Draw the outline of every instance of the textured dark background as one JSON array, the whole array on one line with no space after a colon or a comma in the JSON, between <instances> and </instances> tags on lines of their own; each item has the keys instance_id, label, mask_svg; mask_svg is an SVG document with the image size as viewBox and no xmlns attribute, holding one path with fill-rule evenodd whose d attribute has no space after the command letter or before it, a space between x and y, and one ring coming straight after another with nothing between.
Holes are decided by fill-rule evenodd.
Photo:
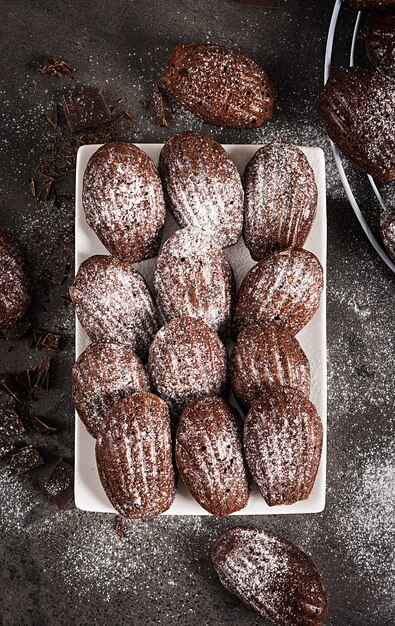
<instances>
[{"instance_id":1,"label":"textured dark background","mask_svg":"<svg viewBox=\"0 0 395 626\"><path fill-rule=\"evenodd\" d=\"M73 245L54 245L58 230L73 227L73 205L70 200L57 209L52 201L39 203L29 196L28 181L44 152L43 137L52 131L44 117L51 114L60 93L79 84L102 86L111 101L126 95L129 109L139 120L124 136L127 140L161 142L179 130L203 129L224 142L260 143L274 138L324 147L327 157L328 191L328 290L329 426L327 507L321 515L224 519L167 517L143 523L128 523L123 542L114 531L114 516L81 513L71 505L64 513L48 502L39 487L39 470L23 478L11 478L6 467L1 467L1 539L0 622L6 625L121 624L249 625L262 623L221 587L209 561L210 546L221 531L241 521L280 532L309 552L321 570L331 598L327 624L339 626L391 626L394 622L394 449L393 440L395 300L394 278L370 248L344 196L318 116L317 99L321 88L324 48L332 1L282 0L280 10L243 9L236 0L217 2L103 0L76 2L33 0L14 0L3 5L1 24L0 189L1 222L14 234L27 255L36 293L30 314L36 326L63 330L62 351L54 358L50 390L27 409L59 426L57 435L30 437L48 459L60 454L72 460L74 419L70 399L70 370L73 360L73 313L64 300L69 282L60 285L67 261L72 261ZM145 111L140 101L150 97L152 85L160 81L161 69L170 50L179 42L204 41L240 47L264 67L277 86L276 120L256 132L207 128L182 110L176 113L171 130L160 128L154 123L151 110ZM0 342L0 371L15 371L39 361L43 354L27 348L25 341ZM35 69L50 54L66 58L75 69L75 79L41 76ZM343 8L338 40L340 61L350 41L353 12ZM374 204L360 175L354 181L365 209L374 216ZM386 186L386 198L391 199L390 186ZM66 183L72 191L72 174Z\"/></svg>"}]
</instances>

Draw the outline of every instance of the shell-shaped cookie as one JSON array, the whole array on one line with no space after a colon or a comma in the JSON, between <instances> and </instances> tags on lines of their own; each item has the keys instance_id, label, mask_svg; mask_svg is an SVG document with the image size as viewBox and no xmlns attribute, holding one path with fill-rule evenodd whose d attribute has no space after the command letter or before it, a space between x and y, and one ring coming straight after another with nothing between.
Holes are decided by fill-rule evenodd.
<instances>
[{"instance_id":1,"label":"shell-shaped cookie","mask_svg":"<svg viewBox=\"0 0 395 626\"><path fill-rule=\"evenodd\" d=\"M253 402L266 388L278 385L296 388L302 392L308 397L310 390L310 368L308 359L296 338L290 334L286 328L273 324L253 324L242 330L238 336L230 357L230 376L232 389L240 405L244 408L250 407Z\"/></svg>"},{"instance_id":2,"label":"shell-shaped cookie","mask_svg":"<svg viewBox=\"0 0 395 626\"><path fill-rule=\"evenodd\" d=\"M138 261L156 256L160 245L165 218L165 204L159 175L150 157L133 144L118 142L104 144L90 158L84 173L82 198L87 222L110 253L132 262Z\"/></svg>"},{"instance_id":3,"label":"shell-shaped cookie","mask_svg":"<svg viewBox=\"0 0 395 626\"><path fill-rule=\"evenodd\" d=\"M96 459L100 478L104 489L112 505L123 517L131 519L136 518L147 519L166 511L171 505L175 496L175 480L172 459L172 451L169 413L166 404L159 397L147 392L138 392L132 396L122 399L110 409L100 427L96 444Z\"/></svg>"},{"instance_id":4,"label":"shell-shaped cookie","mask_svg":"<svg viewBox=\"0 0 395 626\"><path fill-rule=\"evenodd\" d=\"M287 328L291 334L295 334L301 330L313 316L318 308L321 294L324 284L323 269L317 257L312 253L306 250L297 247L273 253L267 256L250 270L245 277L237 294L234 323L236 333L248 325L264 321L268 322L273 321Z\"/></svg>"},{"instance_id":5,"label":"shell-shaped cookie","mask_svg":"<svg viewBox=\"0 0 395 626\"><path fill-rule=\"evenodd\" d=\"M158 328L158 323L156 310L152 297L143 277L134 269L131 263L114 257L97 255L88 258L81 264L74 281L69 291L71 299L75 307L78 319L92 341L107 339L130 345L141 358L145 358L150 344Z\"/></svg>"},{"instance_id":6,"label":"shell-shaped cookie","mask_svg":"<svg viewBox=\"0 0 395 626\"><path fill-rule=\"evenodd\" d=\"M31 301L31 290L25 267L25 261L19 248L10 236L2 229L0 229L0 328L5 328L14 322L25 314Z\"/></svg>"},{"instance_id":7,"label":"shell-shaped cookie","mask_svg":"<svg viewBox=\"0 0 395 626\"><path fill-rule=\"evenodd\" d=\"M191 400L202 395L221 395L225 388L227 377L227 356L226 351L217 334L201 319L189 317L184 317L171 321L159 330L149 350L148 371L153 385L158 395L167 402L173 416L178 416L186 404Z\"/></svg>"},{"instance_id":8,"label":"shell-shaped cookie","mask_svg":"<svg viewBox=\"0 0 395 626\"><path fill-rule=\"evenodd\" d=\"M235 164L221 145L208 135L185 132L174 136L165 144L161 152L159 163L159 170L162 178L167 206L180 226L184 227L190 225L200 229L212 236L223 247L236 243L241 236L243 223L243 190L240 176Z\"/></svg>"},{"instance_id":9,"label":"shell-shaped cookie","mask_svg":"<svg viewBox=\"0 0 395 626\"><path fill-rule=\"evenodd\" d=\"M382 238L387 251L391 257L395 262L395 211L390 211L382 214L380 225Z\"/></svg>"},{"instance_id":10,"label":"shell-shaped cookie","mask_svg":"<svg viewBox=\"0 0 395 626\"><path fill-rule=\"evenodd\" d=\"M244 174L245 200L244 240L254 260L259 260L271 252L292 246L303 247L315 218L317 203L317 189L313 170L303 152L295 146L283 143L271 143L259 149L248 163Z\"/></svg>"},{"instance_id":11,"label":"shell-shaped cookie","mask_svg":"<svg viewBox=\"0 0 395 626\"><path fill-rule=\"evenodd\" d=\"M395 11L381 14L373 24L368 33L366 39L366 48L368 56L373 65L385 76L391 80L395 80Z\"/></svg>"},{"instance_id":12,"label":"shell-shaped cookie","mask_svg":"<svg viewBox=\"0 0 395 626\"><path fill-rule=\"evenodd\" d=\"M366 172L384 181L395 180L395 85L379 74L360 67L353 67L348 69L340 69L330 77L321 95L321 109L328 135L345 155L359 167Z\"/></svg>"},{"instance_id":13,"label":"shell-shaped cookie","mask_svg":"<svg viewBox=\"0 0 395 626\"><path fill-rule=\"evenodd\" d=\"M213 545L212 561L222 584L226 589L238 597L245 606L263 618L280 626L322 626L328 609L328 599L320 574L311 558L298 547L286 539L265 530L249 527L234 527L222 534Z\"/></svg>"},{"instance_id":14,"label":"shell-shaped cookie","mask_svg":"<svg viewBox=\"0 0 395 626\"><path fill-rule=\"evenodd\" d=\"M88 431L93 437L97 437L99 428L110 407L123 398L131 395L138 391L149 391L150 387L148 376L140 360L130 346L104 340L99 342L90 344L79 357L72 369L72 398L74 406Z\"/></svg>"},{"instance_id":15,"label":"shell-shaped cookie","mask_svg":"<svg viewBox=\"0 0 395 626\"><path fill-rule=\"evenodd\" d=\"M249 479L242 451L242 421L236 410L222 398L205 396L194 400L187 405L181 414L176 437L175 456L181 478L193 496L202 507L215 516L226 516L247 506L249 495Z\"/></svg>"},{"instance_id":16,"label":"shell-shaped cookie","mask_svg":"<svg viewBox=\"0 0 395 626\"><path fill-rule=\"evenodd\" d=\"M223 252L213 238L194 228L189 227L175 232L165 243L157 260L154 283L155 287L156 299L159 315L166 321L184 316L188 316L201 318L214 330L224 337L228 334L234 302L235 290L235 282L232 269Z\"/></svg>"},{"instance_id":17,"label":"shell-shaped cookie","mask_svg":"<svg viewBox=\"0 0 395 626\"><path fill-rule=\"evenodd\" d=\"M313 404L300 392L294 389L277 387L270 389L259 396L252 406L245 420L244 429L244 450L249 469L264 499L269 506L291 504L308 498L313 488L321 457L323 434L322 423Z\"/></svg>"},{"instance_id":18,"label":"shell-shaped cookie","mask_svg":"<svg viewBox=\"0 0 395 626\"><path fill-rule=\"evenodd\" d=\"M178 46L173 50L163 74L163 81L166 87L176 99L194 114L211 124L239 128L256 128L272 118L274 102L274 87L267 75L254 61L239 51L225 46L191 43Z\"/></svg>"}]
</instances>

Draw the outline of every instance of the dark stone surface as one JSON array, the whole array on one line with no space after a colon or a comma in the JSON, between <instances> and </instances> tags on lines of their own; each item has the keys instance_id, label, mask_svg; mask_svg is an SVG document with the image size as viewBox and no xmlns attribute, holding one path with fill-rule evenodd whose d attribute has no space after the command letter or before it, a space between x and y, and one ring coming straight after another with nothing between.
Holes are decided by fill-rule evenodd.
<instances>
[{"instance_id":1,"label":"dark stone surface","mask_svg":"<svg viewBox=\"0 0 395 626\"><path fill-rule=\"evenodd\" d=\"M394 308L394 279L366 240L344 196L319 119L317 100L322 82L323 55L332 2L283 0L278 11L242 7L234 0L219 3L148 0L144 3L119 0L92 2L32 1L15 0L3 6L0 30L3 52L1 58L1 131L0 154L1 221L18 240L27 255L36 293L31 313L35 326L63 331L62 350L53 356L50 390L24 409L45 418L60 430L52 435L31 434L20 442L36 446L49 463L57 454L72 460L74 418L70 400L70 370L73 360L73 311L63 303L70 280L61 285L66 263L74 257L72 243L59 247L53 243L59 229L73 226L73 201L66 201L58 210L51 201L38 203L29 196L28 181L44 152L43 136L52 130L45 119L61 92L75 85L102 86L111 101L126 95L129 111L139 119L124 135L127 140L160 142L179 130L202 128L224 142L258 143L274 138L324 147L328 159L328 266L329 431L327 507L320 515L247 518L167 518L126 524L126 537L122 542L114 531L115 517L78 512L73 506L61 512L41 493L39 468L25 477L10 477L6 466L1 467L0 519L2 554L0 589L0 620L4 625L123 624L249 625L262 623L221 587L208 559L212 542L222 530L238 523L250 523L281 532L310 553L321 570L331 598L327 625L390 626L394 620L394 466L393 422ZM165 58L176 43L205 40L239 47L263 65L277 86L276 120L261 129L243 132L208 128L185 112L176 111L171 129L159 128L141 103L159 80ZM27 348L25 341L0 343L0 371L12 371L36 365L44 354ZM65 57L75 70L75 79L38 75L35 68L49 55ZM338 37L340 62L350 41L353 12L344 8ZM361 175L352 174L364 206L375 220L373 201ZM393 186L383 190L388 201L393 199ZM66 184L72 191L73 175L69 175Z\"/></svg>"}]
</instances>

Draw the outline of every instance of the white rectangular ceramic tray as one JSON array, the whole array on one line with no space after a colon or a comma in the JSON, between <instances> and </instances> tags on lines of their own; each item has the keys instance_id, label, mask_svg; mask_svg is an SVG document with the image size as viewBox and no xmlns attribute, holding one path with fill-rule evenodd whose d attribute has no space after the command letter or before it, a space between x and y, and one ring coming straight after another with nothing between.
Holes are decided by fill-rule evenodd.
<instances>
[{"instance_id":1,"label":"white rectangular ceramic tray","mask_svg":"<svg viewBox=\"0 0 395 626\"><path fill-rule=\"evenodd\" d=\"M316 406L324 426L324 438L322 456L319 470L313 490L308 500L288 506L269 507L261 497L254 484L248 506L235 514L240 515L255 515L313 513L322 511L325 507L326 467L327 374L326 365L326 288L322 294L320 306L314 317L304 329L298 334L298 338L309 359L311 368L311 400ZM95 460L95 440L89 435L76 413L75 440L75 503L79 509L97 512L116 512L108 500L100 482ZM75 221L76 271L84 260L91 255L108 253L86 222L82 204L82 187L83 175L89 158L98 149L100 145L85 145L78 150L76 170L76 216ZM317 256L326 272L326 205L325 164L323 150L315 147L302 147L314 171L318 190L318 205L317 214L310 234L305 247ZM179 479L175 501L165 515L199 515L208 514L192 497ZM236 245L225 250L226 254L233 268L238 286L248 270L255 264L241 239ZM260 145L223 145L242 174L246 164ZM153 274L156 260L148 260L135 265L144 276L152 290ZM89 339L76 319L76 359L89 343ZM136 144L151 157L156 165L163 144ZM176 229L176 225L171 216L167 215L164 238Z\"/></svg>"}]
</instances>

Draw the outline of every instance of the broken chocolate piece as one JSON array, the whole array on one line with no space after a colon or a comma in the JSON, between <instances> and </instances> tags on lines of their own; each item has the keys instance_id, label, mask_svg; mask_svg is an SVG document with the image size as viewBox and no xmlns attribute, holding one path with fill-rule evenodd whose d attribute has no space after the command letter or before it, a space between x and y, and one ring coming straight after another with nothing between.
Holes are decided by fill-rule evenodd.
<instances>
[{"instance_id":1,"label":"broken chocolate piece","mask_svg":"<svg viewBox=\"0 0 395 626\"><path fill-rule=\"evenodd\" d=\"M14 405L8 401L2 408L0 414L0 434L8 436L18 436L26 432L26 429L20 417L16 411Z\"/></svg>"},{"instance_id":2,"label":"broken chocolate piece","mask_svg":"<svg viewBox=\"0 0 395 626\"><path fill-rule=\"evenodd\" d=\"M73 73L72 69L66 61L51 56L47 58L44 64L37 69L38 73L46 75L52 75L57 77L61 77L65 75L71 76Z\"/></svg>"},{"instance_id":3,"label":"broken chocolate piece","mask_svg":"<svg viewBox=\"0 0 395 626\"><path fill-rule=\"evenodd\" d=\"M39 452L34 448L29 446L22 449L12 455L10 462L10 470L13 474L20 475L27 473L43 464L44 464L44 460Z\"/></svg>"},{"instance_id":4,"label":"broken chocolate piece","mask_svg":"<svg viewBox=\"0 0 395 626\"><path fill-rule=\"evenodd\" d=\"M45 422L41 419L35 416L34 416L30 419L32 420L32 424L36 430L38 430L41 434L45 435L50 434L57 432L57 428L52 426Z\"/></svg>"},{"instance_id":5,"label":"broken chocolate piece","mask_svg":"<svg viewBox=\"0 0 395 626\"><path fill-rule=\"evenodd\" d=\"M20 402L25 399L27 399L27 395L26 388L18 382L12 374L7 373L0 375L0 388L18 402Z\"/></svg>"},{"instance_id":6,"label":"broken chocolate piece","mask_svg":"<svg viewBox=\"0 0 395 626\"><path fill-rule=\"evenodd\" d=\"M61 509L65 508L73 496L74 486L74 471L72 466L61 458L60 458L54 467L50 471L45 478L43 484L43 489L45 492L57 505Z\"/></svg>"},{"instance_id":7,"label":"broken chocolate piece","mask_svg":"<svg viewBox=\"0 0 395 626\"><path fill-rule=\"evenodd\" d=\"M54 332L45 330L37 329L32 329L28 341L29 348L34 348L38 350L42 350L53 351L58 352L61 339L61 334Z\"/></svg>"},{"instance_id":8,"label":"broken chocolate piece","mask_svg":"<svg viewBox=\"0 0 395 626\"><path fill-rule=\"evenodd\" d=\"M70 94L62 96L61 101L69 131L73 133L96 127L112 119L111 112L102 90L97 88L91 88L84 91L74 92Z\"/></svg>"},{"instance_id":9,"label":"broken chocolate piece","mask_svg":"<svg viewBox=\"0 0 395 626\"><path fill-rule=\"evenodd\" d=\"M156 120L159 125L163 127L169 127L171 122L172 117L172 113L168 97L167 96L162 89L157 86L155 86L153 90L153 100L155 115Z\"/></svg>"}]
</instances>

